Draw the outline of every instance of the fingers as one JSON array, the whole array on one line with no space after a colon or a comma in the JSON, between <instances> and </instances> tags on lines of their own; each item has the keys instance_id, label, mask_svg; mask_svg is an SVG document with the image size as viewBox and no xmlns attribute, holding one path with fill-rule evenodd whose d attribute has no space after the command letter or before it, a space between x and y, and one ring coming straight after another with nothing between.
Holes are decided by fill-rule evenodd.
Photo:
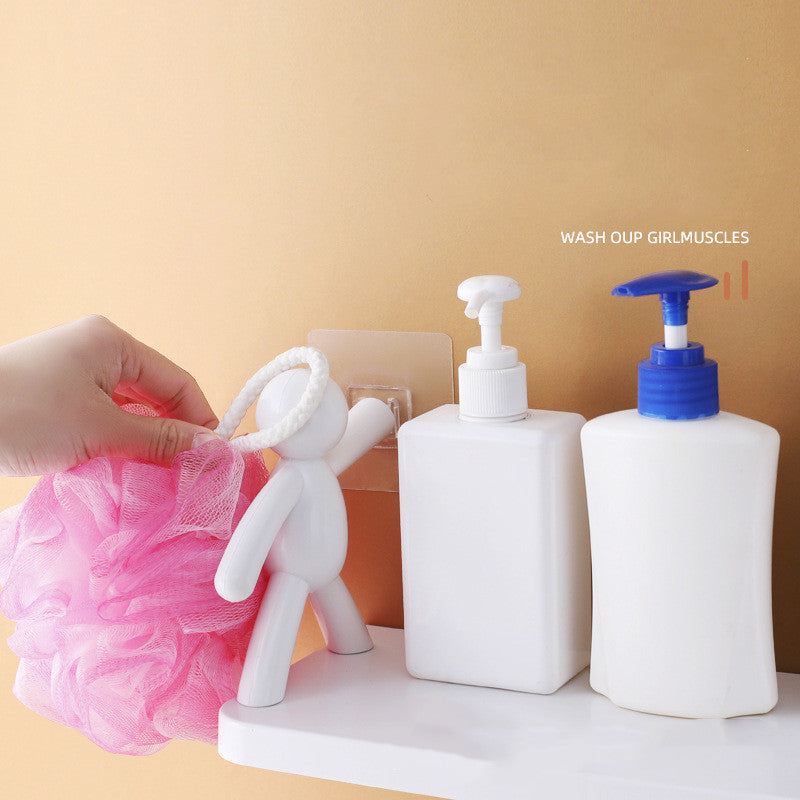
<instances>
[{"instance_id":1,"label":"fingers","mask_svg":"<svg viewBox=\"0 0 800 800\"><path fill-rule=\"evenodd\" d=\"M123 406L127 404L140 403L141 402L120 392L114 391L111 396L114 403L119 406Z\"/></svg>"},{"instance_id":2,"label":"fingers","mask_svg":"<svg viewBox=\"0 0 800 800\"><path fill-rule=\"evenodd\" d=\"M215 436L207 428L182 420L169 418L147 417L129 413L109 403L102 441L91 455L119 456L153 462L168 467L178 453L192 448L194 438L199 434L206 438Z\"/></svg>"},{"instance_id":3,"label":"fingers","mask_svg":"<svg viewBox=\"0 0 800 800\"><path fill-rule=\"evenodd\" d=\"M168 359L134 339L104 317L92 315L43 332L3 347L0 356L0 470L17 474L41 474L69 468L97 455L120 455L169 465L176 454L191 447L196 432L212 435L206 426L216 426L217 419L194 379ZM128 414L116 404L130 400L143 402L162 416L150 418Z\"/></svg>"},{"instance_id":4,"label":"fingers","mask_svg":"<svg viewBox=\"0 0 800 800\"><path fill-rule=\"evenodd\" d=\"M208 428L216 427L218 420L194 378L160 353L135 339L123 331L119 331L123 335L121 372L116 393L137 400L144 401L150 405L161 415L171 417Z\"/></svg>"}]
</instances>

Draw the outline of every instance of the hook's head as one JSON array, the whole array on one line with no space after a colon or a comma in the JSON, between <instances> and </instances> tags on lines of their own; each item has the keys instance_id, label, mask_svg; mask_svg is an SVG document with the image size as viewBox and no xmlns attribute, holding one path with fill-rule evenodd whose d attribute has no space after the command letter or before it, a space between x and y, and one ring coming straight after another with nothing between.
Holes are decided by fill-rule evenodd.
<instances>
[{"instance_id":1,"label":"hook's head","mask_svg":"<svg viewBox=\"0 0 800 800\"><path fill-rule=\"evenodd\" d=\"M348 415L347 403L341 390L333 380L329 379L320 405L305 424L291 436L272 448L280 457L298 460L310 460L324 457L340 440L346 428ZM256 423L260 430L268 428L280 421L299 401L308 384L310 372L307 368L289 370L278 375L270 381L261 393L256 406Z\"/></svg>"}]
</instances>

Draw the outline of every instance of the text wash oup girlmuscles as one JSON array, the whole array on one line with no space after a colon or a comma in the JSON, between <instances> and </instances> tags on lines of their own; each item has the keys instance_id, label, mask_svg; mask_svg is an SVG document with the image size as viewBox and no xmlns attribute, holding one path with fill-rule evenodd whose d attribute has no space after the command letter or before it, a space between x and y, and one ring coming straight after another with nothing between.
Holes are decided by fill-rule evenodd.
<instances>
[{"instance_id":1,"label":"text wash oup girlmuscles","mask_svg":"<svg viewBox=\"0 0 800 800\"><path fill-rule=\"evenodd\" d=\"M749 244L749 231L720 231L702 230L700 231L650 231L646 233L638 231L561 231L562 244L603 244L607 243L618 244L636 244L640 242L646 237L646 241L651 244Z\"/></svg>"}]
</instances>

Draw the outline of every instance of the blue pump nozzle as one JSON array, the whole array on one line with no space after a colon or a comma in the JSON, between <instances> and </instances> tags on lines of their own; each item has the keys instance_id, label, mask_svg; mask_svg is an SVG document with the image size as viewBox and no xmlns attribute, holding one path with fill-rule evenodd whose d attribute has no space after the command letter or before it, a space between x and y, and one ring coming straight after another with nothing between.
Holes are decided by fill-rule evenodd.
<instances>
[{"instance_id":1,"label":"blue pump nozzle","mask_svg":"<svg viewBox=\"0 0 800 800\"><path fill-rule=\"evenodd\" d=\"M670 326L686 325L688 320L688 305L691 291L708 288L718 283L718 279L708 275L686 270L674 270L646 275L614 288L611 294L619 296L635 297L658 294L662 304L663 318L664 324Z\"/></svg>"},{"instance_id":2,"label":"blue pump nozzle","mask_svg":"<svg viewBox=\"0 0 800 800\"><path fill-rule=\"evenodd\" d=\"M646 275L613 288L612 295L634 297L658 294L661 302L665 334L664 342L652 345L650 359L640 362L638 410L642 415L665 419L692 419L711 416L719 412L717 365L715 361L705 358L703 345L687 341L688 306L691 291L711 287L719 282L715 277L691 271L675 270Z\"/></svg>"}]
</instances>

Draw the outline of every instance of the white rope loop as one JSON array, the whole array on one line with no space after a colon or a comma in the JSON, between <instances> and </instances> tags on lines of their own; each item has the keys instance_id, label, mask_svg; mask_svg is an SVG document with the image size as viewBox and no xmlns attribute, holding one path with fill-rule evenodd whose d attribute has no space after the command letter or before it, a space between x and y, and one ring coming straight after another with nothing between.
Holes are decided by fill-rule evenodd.
<instances>
[{"instance_id":1,"label":"white rope loop","mask_svg":"<svg viewBox=\"0 0 800 800\"><path fill-rule=\"evenodd\" d=\"M319 350L309 347L295 347L279 355L252 376L231 404L214 432L229 441L250 407L268 383L279 374L302 364L307 364L311 371L309 381L297 405L275 424L267 429L237 437L231 441L232 445L242 452L251 452L272 447L287 439L296 432L306 423L322 402L329 375L329 367L325 355Z\"/></svg>"}]
</instances>

